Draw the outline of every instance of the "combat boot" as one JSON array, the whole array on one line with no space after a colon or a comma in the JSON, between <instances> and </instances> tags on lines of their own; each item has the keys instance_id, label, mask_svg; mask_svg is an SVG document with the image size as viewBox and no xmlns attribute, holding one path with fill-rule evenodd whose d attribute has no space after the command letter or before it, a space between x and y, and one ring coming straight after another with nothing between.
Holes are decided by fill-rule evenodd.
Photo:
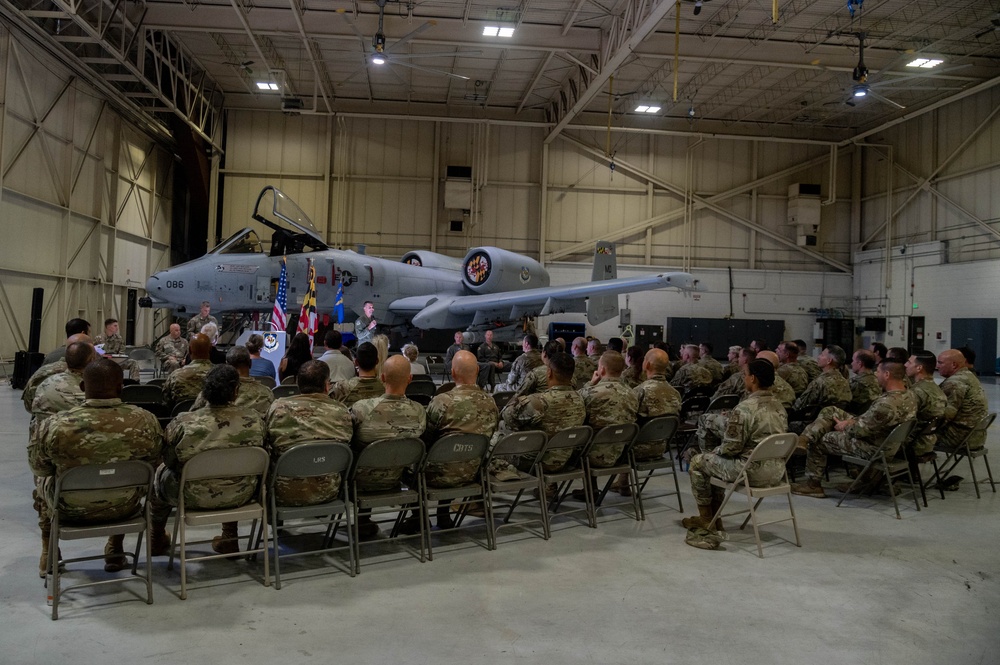
<instances>
[{"instance_id":1,"label":"combat boot","mask_svg":"<svg viewBox=\"0 0 1000 665\"><path fill-rule=\"evenodd\" d=\"M164 556L170 554L170 537L166 531L166 523L152 523L152 530L150 536L150 543L152 556Z\"/></svg>"},{"instance_id":2,"label":"combat boot","mask_svg":"<svg viewBox=\"0 0 1000 665\"><path fill-rule=\"evenodd\" d=\"M455 525L454 521L451 516L451 512L450 505L446 502L438 505L436 513L436 522L439 529L452 529Z\"/></svg>"},{"instance_id":3,"label":"combat boot","mask_svg":"<svg viewBox=\"0 0 1000 665\"><path fill-rule=\"evenodd\" d=\"M236 554L240 552L238 540L239 536L238 531L238 522L227 522L222 524L222 534L213 538L212 543L212 549L219 554Z\"/></svg>"},{"instance_id":4,"label":"combat boot","mask_svg":"<svg viewBox=\"0 0 1000 665\"><path fill-rule=\"evenodd\" d=\"M713 493L713 499L710 507L713 515L719 513L722 503L722 498ZM715 531L725 531L720 517L715 519L713 527Z\"/></svg>"},{"instance_id":5,"label":"combat boot","mask_svg":"<svg viewBox=\"0 0 1000 665\"><path fill-rule=\"evenodd\" d=\"M107 572L118 572L126 568L128 562L123 550L124 534L110 536L105 546L104 551L104 558L105 562L104 569Z\"/></svg>"},{"instance_id":6,"label":"combat boot","mask_svg":"<svg viewBox=\"0 0 1000 665\"><path fill-rule=\"evenodd\" d=\"M682 520L682 526L689 529L694 528L711 529L710 525L714 512L712 505L698 505L699 515L695 516L687 517Z\"/></svg>"},{"instance_id":7,"label":"combat boot","mask_svg":"<svg viewBox=\"0 0 1000 665\"><path fill-rule=\"evenodd\" d=\"M814 497L819 498L825 498L826 495L822 486L820 479L816 478L810 478L805 482L792 484L791 488L791 492L797 495Z\"/></svg>"}]
</instances>

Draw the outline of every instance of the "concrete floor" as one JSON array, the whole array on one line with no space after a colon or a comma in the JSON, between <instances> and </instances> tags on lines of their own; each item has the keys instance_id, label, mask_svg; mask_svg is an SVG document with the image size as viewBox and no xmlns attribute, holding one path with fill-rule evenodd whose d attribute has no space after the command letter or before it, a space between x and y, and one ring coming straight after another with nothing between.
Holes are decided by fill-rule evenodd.
<instances>
[{"instance_id":1,"label":"concrete floor","mask_svg":"<svg viewBox=\"0 0 1000 665\"><path fill-rule=\"evenodd\" d=\"M469 540L437 535L436 561L421 564L397 547L365 552L361 574L353 579L311 557L286 565L282 591L259 584L259 565L214 561L194 576L187 601L178 600L179 576L166 571L166 558L155 559L154 605L136 599L143 586L133 584L134 594L106 588L65 596L58 623L49 619L42 582L35 575L40 539L30 501L31 479L25 456L27 421L16 390L0 386L0 565L5 582L0 589L0 664L146 662L169 663L326 662L367 663L490 663L508 660L532 663L748 663L923 664L1000 663L1000 498L986 487L979 501L968 483L918 514L910 503L898 521L887 498L851 500L839 509L831 499L794 498L804 544L800 550L782 539L792 537L789 524L765 527L765 559L758 560L752 534L735 533L722 551L708 552L686 546L673 500L653 500L643 524L620 512L604 511L596 531L568 518L557 518L550 542L517 530L501 533L498 551L490 552ZM987 385L992 411L1000 404L1000 387ZM682 480L686 509L693 511L686 475ZM990 446L998 451L1000 426L992 428ZM466 532L481 539L483 529ZM94 564L92 577L105 574Z\"/></svg>"}]
</instances>

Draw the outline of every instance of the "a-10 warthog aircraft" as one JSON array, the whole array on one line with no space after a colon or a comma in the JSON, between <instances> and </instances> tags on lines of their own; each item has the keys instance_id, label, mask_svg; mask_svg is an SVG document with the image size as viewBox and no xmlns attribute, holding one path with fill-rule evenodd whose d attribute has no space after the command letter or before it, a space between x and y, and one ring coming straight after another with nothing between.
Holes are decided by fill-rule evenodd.
<instances>
[{"instance_id":1,"label":"a-10 warthog aircraft","mask_svg":"<svg viewBox=\"0 0 1000 665\"><path fill-rule=\"evenodd\" d=\"M673 272L618 279L614 244L597 243L592 282L550 287L548 272L534 259L499 248L489 246L470 248L463 260L420 249L406 253L399 262L351 251L328 248L320 233L294 201L270 185L259 194L252 217L272 230L270 250L266 252L257 234L249 226L232 235L204 256L157 273L148 278L143 306L171 308L182 311L197 311L201 302L210 301L214 312L271 312L283 257L287 257L288 299L290 309L297 309L295 293L305 293L310 258L317 274L317 311L332 312L339 284L342 284L346 321L361 313L365 301L371 301L375 308L374 318L383 326L426 329L461 329L472 333L513 328L526 317L571 312L586 312L592 325L605 321L618 314L617 294L671 287L686 290L697 289L697 281L689 273Z\"/></svg>"}]
</instances>

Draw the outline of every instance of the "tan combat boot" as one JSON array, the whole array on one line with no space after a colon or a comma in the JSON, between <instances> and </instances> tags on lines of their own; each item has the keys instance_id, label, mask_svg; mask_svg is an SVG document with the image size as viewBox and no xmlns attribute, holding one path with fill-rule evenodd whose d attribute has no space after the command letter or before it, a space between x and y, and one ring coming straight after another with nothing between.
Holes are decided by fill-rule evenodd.
<instances>
[{"instance_id":1,"label":"tan combat boot","mask_svg":"<svg viewBox=\"0 0 1000 665\"><path fill-rule=\"evenodd\" d=\"M104 557L105 563L104 570L107 572L119 572L127 567L128 562L123 550L124 534L110 536L104 550Z\"/></svg>"},{"instance_id":2,"label":"tan combat boot","mask_svg":"<svg viewBox=\"0 0 1000 665\"><path fill-rule=\"evenodd\" d=\"M696 528L711 529L710 525L714 512L712 505L698 505L699 515L685 518L682 521L682 526L689 529Z\"/></svg>"},{"instance_id":3,"label":"tan combat boot","mask_svg":"<svg viewBox=\"0 0 1000 665\"><path fill-rule=\"evenodd\" d=\"M820 479L816 478L811 478L805 482L792 484L791 488L791 492L797 495L814 497L819 498L825 498L826 495L822 486Z\"/></svg>"},{"instance_id":4,"label":"tan combat boot","mask_svg":"<svg viewBox=\"0 0 1000 665\"><path fill-rule=\"evenodd\" d=\"M212 543L212 549L219 554L236 554L240 552L238 540L239 536L238 531L238 522L227 522L222 524L222 534L213 538Z\"/></svg>"}]
</instances>

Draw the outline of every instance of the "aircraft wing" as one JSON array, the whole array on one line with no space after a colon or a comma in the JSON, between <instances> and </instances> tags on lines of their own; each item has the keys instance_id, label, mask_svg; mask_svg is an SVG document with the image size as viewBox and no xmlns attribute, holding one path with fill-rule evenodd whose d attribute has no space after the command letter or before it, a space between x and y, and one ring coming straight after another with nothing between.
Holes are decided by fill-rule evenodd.
<instances>
[{"instance_id":1,"label":"aircraft wing","mask_svg":"<svg viewBox=\"0 0 1000 665\"><path fill-rule=\"evenodd\" d=\"M606 280L565 286L547 287L490 294L458 296L449 295L422 297L424 306L413 316L412 323L419 328L449 328L471 325L475 325L497 320L511 321L526 316L546 315L558 313L586 311L586 298L672 287L687 290L696 289L696 281L689 273L673 272L639 277ZM390 311L412 311L417 303L415 298L405 298L390 304Z\"/></svg>"}]
</instances>

